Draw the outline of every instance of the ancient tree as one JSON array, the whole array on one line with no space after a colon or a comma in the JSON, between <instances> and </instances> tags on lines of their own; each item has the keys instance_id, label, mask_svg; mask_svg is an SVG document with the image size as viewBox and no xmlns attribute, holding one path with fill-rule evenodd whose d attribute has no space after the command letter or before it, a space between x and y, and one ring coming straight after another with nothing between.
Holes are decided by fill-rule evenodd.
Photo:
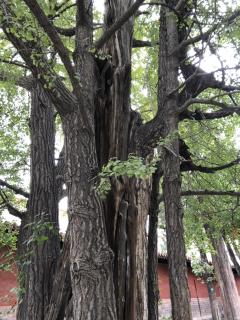
<instances>
[{"instance_id":1,"label":"ancient tree","mask_svg":"<svg viewBox=\"0 0 240 320\"><path fill-rule=\"evenodd\" d=\"M191 57L191 48L197 49L194 58L200 59L203 52L200 45L211 44L211 37L219 28L218 22L204 32L196 16L197 9L201 13L205 9L195 4L182 1L173 1L149 4L149 11L153 5L159 8L159 40L155 43L134 38L134 28L137 17L144 13L141 8L145 0L106 0L104 20L100 37L95 31L93 0L83 0L48 3L44 1L24 0L20 1L2 0L0 4L1 29L4 40L13 45L17 55L34 85L30 88L32 97L32 111L30 123L32 145L31 150L32 167L30 193L26 217L22 219L19 252L23 249L21 240L26 236L30 239L37 234L37 238L31 244L30 265L19 270L27 275L22 282L26 290L19 307L18 319L32 319L38 314L39 319L87 319L116 319L120 320L157 319L156 264L156 229L159 199L159 182L162 177L162 189L165 211L173 320L192 320L187 280L182 207L181 172L190 171L212 173L237 164L236 159L224 165L207 167L202 164L195 164L184 140L180 136L179 131L181 120L200 121L225 117L239 111L238 107L220 99L226 94L232 96L237 88L217 79L214 74L204 72ZM132 110L130 97L132 86L132 48L154 46L159 50L157 79L158 85L157 109L149 122L143 121L140 113ZM63 181L67 188L69 225L61 255L55 232L58 228L57 205ZM64 135L64 146L58 164L54 164L54 111L60 118ZM108 180L111 189L103 200L99 195L99 174L110 163ZM140 159L143 168L154 175L127 170L130 159ZM227 27L237 19L240 12L236 10L221 18L222 23ZM194 109L196 105L209 105L218 110L202 111ZM219 94L207 98L202 94L209 88L216 89ZM146 233L146 224L148 213L150 217L148 247ZM122 169L121 174L115 174L114 160ZM154 156L156 148L161 151L156 160ZM23 72L16 84L25 79ZM40 224L40 230L35 229Z\"/></svg>"}]
</instances>

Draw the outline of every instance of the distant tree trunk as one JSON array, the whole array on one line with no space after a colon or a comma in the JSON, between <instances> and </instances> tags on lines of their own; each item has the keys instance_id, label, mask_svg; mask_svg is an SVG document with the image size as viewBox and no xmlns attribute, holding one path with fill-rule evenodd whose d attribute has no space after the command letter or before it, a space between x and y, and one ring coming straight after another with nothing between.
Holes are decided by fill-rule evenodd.
<instances>
[{"instance_id":1,"label":"distant tree trunk","mask_svg":"<svg viewBox=\"0 0 240 320\"><path fill-rule=\"evenodd\" d=\"M219 306L216 294L215 287L212 281L208 281L206 282L208 293L209 299L211 311L212 316L212 320L221 320L221 314L219 308Z\"/></svg>"},{"instance_id":2,"label":"distant tree trunk","mask_svg":"<svg viewBox=\"0 0 240 320\"><path fill-rule=\"evenodd\" d=\"M158 311L159 294L158 281L158 250L157 246L158 242L158 236L157 232L158 228L159 199L159 190L160 178L162 174L162 170L159 163L157 171L153 174L152 185L152 189L150 203L149 214L148 249L148 320L159 320Z\"/></svg>"},{"instance_id":3,"label":"distant tree trunk","mask_svg":"<svg viewBox=\"0 0 240 320\"><path fill-rule=\"evenodd\" d=\"M218 282L220 286L221 293L223 300L224 311L224 315L227 320L240 320L240 302L237 287L227 253L224 241L222 237L219 239L215 239L211 237L211 241L216 253L212 256L213 264Z\"/></svg>"},{"instance_id":4,"label":"distant tree trunk","mask_svg":"<svg viewBox=\"0 0 240 320\"><path fill-rule=\"evenodd\" d=\"M234 252L230 243L229 242L225 242L227 247L227 249L233 264L237 272L238 276L240 276L240 266L236 258L235 252Z\"/></svg>"},{"instance_id":5,"label":"distant tree trunk","mask_svg":"<svg viewBox=\"0 0 240 320\"><path fill-rule=\"evenodd\" d=\"M20 231L20 239L25 248L19 248L19 253L24 256L20 257L27 267L19 270L21 277L25 277L25 293L22 301L20 301L17 314L17 319L22 320L42 320L47 310L50 299L53 279L55 272L60 250L58 232L58 203L55 179L54 147L55 139L54 114L53 106L39 84L36 83L31 92L31 116L30 121L31 143L31 173L30 194L27 218L23 219Z\"/></svg>"},{"instance_id":6,"label":"distant tree trunk","mask_svg":"<svg viewBox=\"0 0 240 320\"><path fill-rule=\"evenodd\" d=\"M178 125L179 121L178 114L178 72L179 66L178 53L173 53L178 44L178 39L177 18L173 12L164 6L162 6L160 19L159 62L159 73L158 102L159 116L162 127L162 137L166 140L162 150L163 178L163 192L165 211L167 241L168 261L170 280L170 289L172 308L172 314L173 320L191 320L192 317L187 275L186 256L184 240L183 217L183 212L181 202L181 182L180 163L179 148ZM175 2L171 0L169 5L175 6Z\"/></svg>"},{"instance_id":7,"label":"distant tree trunk","mask_svg":"<svg viewBox=\"0 0 240 320\"><path fill-rule=\"evenodd\" d=\"M217 298L216 294L215 285L214 281L212 280L213 274L210 274L206 271L203 275L203 279L207 287L210 305L211 308L212 320L221 320L221 316L220 312ZM208 261L207 256L205 252L202 251L200 252L201 256L201 260L204 264L208 264Z\"/></svg>"}]
</instances>

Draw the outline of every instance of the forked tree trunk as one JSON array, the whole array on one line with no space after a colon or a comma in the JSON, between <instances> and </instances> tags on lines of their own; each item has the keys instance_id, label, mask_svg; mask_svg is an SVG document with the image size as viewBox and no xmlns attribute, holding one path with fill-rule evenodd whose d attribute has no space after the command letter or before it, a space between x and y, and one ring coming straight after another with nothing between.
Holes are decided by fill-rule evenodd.
<instances>
[{"instance_id":1,"label":"forked tree trunk","mask_svg":"<svg viewBox=\"0 0 240 320\"><path fill-rule=\"evenodd\" d=\"M118 320L124 320L147 319L147 258L145 226L149 209L150 189L150 181L141 181L137 179L124 177L113 180L113 188L104 203L108 240L114 253L114 279ZM136 153L134 134L137 126L141 125L139 115L131 110L130 105L131 71L131 61L132 39L134 18L132 16L124 25L109 41L104 48L104 52L112 57L99 69L100 86L95 116L98 157L100 167L113 157L123 160L127 160L129 153ZM106 2L105 22L108 29L135 1L121 0L111 1ZM145 155L138 153L141 157Z\"/></svg>"},{"instance_id":2,"label":"forked tree trunk","mask_svg":"<svg viewBox=\"0 0 240 320\"><path fill-rule=\"evenodd\" d=\"M162 136L165 140L165 147L162 148L163 178L163 192L165 211L167 242L168 260L168 264L170 279L170 291L172 307L172 314L173 320L191 320L192 317L187 275L186 256L184 240L183 218L183 214L181 202L181 181L178 132L178 125L179 121L178 116L178 74L179 64L177 52L173 53L178 44L177 18L174 12L162 5L160 20L160 39L159 68L159 92L158 101L159 115L162 126ZM174 7L174 0L172 4Z\"/></svg>"},{"instance_id":3,"label":"forked tree trunk","mask_svg":"<svg viewBox=\"0 0 240 320\"><path fill-rule=\"evenodd\" d=\"M70 254L70 270L72 291L73 319L78 320L92 319L99 320L116 320L115 297L113 283L112 263L113 255L108 243L105 227L104 214L101 202L96 190L96 176L98 172L98 167L96 149L94 121L94 99L96 87L96 81L94 71L94 59L89 49L92 44L92 0L77 1L76 49L74 55L74 60L77 74L79 75L80 91L76 93L78 98L78 108L62 117L65 139L65 147L66 181L68 192L69 210Z\"/></svg>"},{"instance_id":4,"label":"forked tree trunk","mask_svg":"<svg viewBox=\"0 0 240 320\"><path fill-rule=\"evenodd\" d=\"M53 278L55 273L59 252L58 221L58 202L56 188L54 166L54 144L55 140L54 113L53 107L40 85L36 84L31 92L31 117L30 121L31 143L31 173L30 196L28 206L28 217L22 221L20 232L20 239L25 246L19 250L23 261L27 267L20 268L20 277L25 277L26 291L22 301L20 301L17 314L17 319L22 320L42 320L47 310L51 295Z\"/></svg>"},{"instance_id":5,"label":"forked tree trunk","mask_svg":"<svg viewBox=\"0 0 240 320\"><path fill-rule=\"evenodd\" d=\"M97 166L96 154L94 136L93 119L88 119L88 123L83 124L80 113L76 112L65 117L63 126L66 139L65 141L66 149L66 164L67 168L66 181L68 188L69 214L70 246L70 269L73 299L73 320L95 319L98 320L102 319L111 320L116 320L115 307L115 303L112 274L112 253L108 245L106 236L104 216L100 199L96 192L94 181L94 176Z\"/></svg>"},{"instance_id":6,"label":"forked tree trunk","mask_svg":"<svg viewBox=\"0 0 240 320\"><path fill-rule=\"evenodd\" d=\"M212 256L213 264L218 282L220 286L221 293L223 301L224 313L224 317L228 320L240 320L240 301L236 284L235 280L230 263L227 253L224 241L222 237L219 239L215 239L211 237L211 241L216 253Z\"/></svg>"}]
</instances>

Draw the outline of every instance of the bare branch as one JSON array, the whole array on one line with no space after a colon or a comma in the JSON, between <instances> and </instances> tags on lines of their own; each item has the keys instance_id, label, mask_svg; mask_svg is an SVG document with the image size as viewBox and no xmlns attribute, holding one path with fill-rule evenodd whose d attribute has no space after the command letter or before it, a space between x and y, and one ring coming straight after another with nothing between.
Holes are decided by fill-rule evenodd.
<instances>
[{"instance_id":1,"label":"bare branch","mask_svg":"<svg viewBox=\"0 0 240 320\"><path fill-rule=\"evenodd\" d=\"M214 167L207 167L199 165L194 164L192 161L183 161L181 164L181 172L188 171L197 171L205 173L212 173L212 174L218 171L224 170L225 169L230 168L240 163L240 158L238 158L226 164Z\"/></svg>"},{"instance_id":2,"label":"bare branch","mask_svg":"<svg viewBox=\"0 0 240 320\"><path fill-rule=\"evenodd\" d=\"M76 32L76 28L75 27L69 28L63 28L55 26L56 31L61 35L65 36L70 37L74 36Z\"/></svg>"},{"instance_id":3,"label":"bare branch","mask_svg":"<svg viewBox=\"0 0 240 320\"><path fill-rule=\"evenodd\" d=\"M62 8L66 3L68 1L64 1L66 2L63 2L63 4L58 6L57 11L58 11L54 16L48 17L52 20L58 17L69 9L77 5L75 4L77 3L70 4L64 8Z\"/></svg>"},{"instance_id":4,"label":"bare branch","mask_svg":"<svg viewBox=\"0 0 240 320\"><path fill-rule=\"evenodd\" d=\"M181 192L181 196L210 196L227 196L240 197L240 192L232 191L226 191L208 190L186 190L188 191L183 191Z\"/></svg>"},{"instance_id":5,"label":"bare branch","mask_svg":"<svg viewBox=\"0 0 240 320\"><path fill-rule=\"evenodd\" d=\"M202 112L199 110L191 111L187 110L181 113L179 117L180 120L182 120L186 119L199 121L212 120L224 118L231 116L235 113L240 115L240 111L239 107L238 109L234 107L233 108L225 109L218 110L214 112Z\"/></svg>"},{"instance_id":6,"label":"bare branch","mask_svg":"<svg viewBox=\"0 0 240 320\"><path fill-rule=\"evenodd\" d=\"M132 47L135 48L147 47L151 47L155 45L158 45L158 42L157 42L154 44L149 41L140 40L136 39L133 39Z\"/></svg>"},{"instance_id":7,"label":"bare branch","mask_svg":"<svg viewBox=\"0 0 240 320\"><path fill-rule=\"evenodd\" d=\"M182 197L195 196L225 196L240 197L240 192L232 191L227 191L209 190L188 190L186 191L181 191L181 195ZM159 198L159 202L161 202L164 200L163 195L160 195Z\"/></svg>"},{"instance_id":8,"label":"bare branch","mask_svg":"<svg viewBox=\"0 0 240 320\"><path fill-rule=\"evenodd\" d=\"M219 101L214 100L214 98L207 99L189 98L178 110L179 114L183 112L190 106L194 104L200 104L216 106L221 108L222 110L220 111L226 110L238 113L240 113L240 106L230 105L227 104Z\"/></svg>"},{"instance_id":9,"label":"bare branch","mask_svg":"<svg viewBox=\"0 0 240 320\"><path fill-rule=\"evenodd\" d=\"M26 69L28 69L28 67L24 64L18 61L10 60L8 60L0 58L0 62L3 63L10 64L8 65L13 65Z\"/></svg>"},{"instance_id":10,"label":"bare branch","mask_svg":"<svg viewBox=\"0 0 240 320\"><path fill-rule=\"evenodd\" d=\"M181 67L182 73L186 81L179 86L179 87L174 90L175 91L168 94L172 94L178 91L183 87L185 87L180 93L180 101L185 101L185 97L195 97L206 89L208 88L219 89L226 92L233 92L240 89L237 86L227 85L221 81L217 80L214 75L214 72L208 73L196 66L192 64L187 64L181 63Z\"/></svg>"},{"instance_id":11,"label":"bare branch","mask_svg":"<svg viewBox=\"0 0 240 320\"><path fill-rule=\"evenodd\" d=\"M7 209L10 214L21 219L22 219L22 218L24 214L24 213L21 212L10 204L7 197L4 193L4 192L0 190L0 197L2 198L3 202L1 204L3 207Z\"/></svg>"},{"instance_id":12,"label":"bare branch","mask_svg":"<svg viewBox=\"0 0 240 320\"><path fill-rule=\"evenodd\" d=\"M146 3L141 4L141 6L149 5L152 6L150 5L155 6L156 5L157 6L162 4L159 2L148 2Z\"/></svg>"},{"instance_id":13,"label":"bare branch","mask_svg":"<svg viewBox=\"0 0 240 320\"><path fill-rule=\"evenodd\" d=\"M25 213L21 212L14 207L9 203L6 203L5 206L7 209L9 213L10 214L18 218L22 219L22 218L24 214Z\"/></svg>"},{"instance_id":14,"label":"bare branch","mask_svg":"<svg viewBox=\"0 0 240 320\"><path fill-rule=\"evenodd\" d=\"M69 28L63 28L55 26L55 28L59 34L64 36L71 37L75 35L76 33L76 29L75 27ZM103 24L98 23L94 23L93 25L94 27L93 29L95 30L103 27Z\"/></svg>"},{"instance_id":15,"label":"bare branch","mask_svg":"<svg viewBox=\"0 0 240 320\"><path fill-rule=\"evenodd\" d=\"M136 0L134 3L111 27L105 31L101 37L95 42L94 47L97 50L101 49L104 45L111 37L116 31L120 29L125 22L132 16L135 14L140 6L144 1L145 0Z\"/></svg>"},{"instance_id":16,"label":"bare branch","mask_svg":"<svg viewBox=\"0 0 240 320\"><path fill-rule=\"evenodd\" d=\"M23 189L16 186L12 185L1 179L0 180L0 186L6 187L7 188L13 191L17 194L24 196L25 198L29 198L29 193L23 190Z\"/></svg>"}]
</instances>

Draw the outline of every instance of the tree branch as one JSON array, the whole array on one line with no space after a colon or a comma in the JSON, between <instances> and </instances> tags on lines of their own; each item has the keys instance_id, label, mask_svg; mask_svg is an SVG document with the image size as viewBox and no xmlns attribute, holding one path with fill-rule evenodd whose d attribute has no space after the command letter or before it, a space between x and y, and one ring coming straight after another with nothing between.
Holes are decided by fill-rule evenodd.
<instances>
[{"instance_id":1,"label":"tree branch","mask_svg":"<svg viewBox=\"0 0 240 320\"><path fill-rule=\"evenodd\" d=\"M13 191L17 194L21 195L26 198L29 198L29 193L23 190L23 189L16 186L14 186L1 179L0 180L0 186L6 187L7 188Z\"/></svg>"},{"instance_id":2,"label":"tree branch","mask_svg":"<svg viewBox=\"0 0 240 320\"><path fill-rule=\"evenodd\" d=\"M28 69L28 67L24 64L18 61L10 60L8 60L0 58L0 62L3 63L10 64L8 65L13 65L26 69Z\"/></svg>"},{"instance_id":3,"label":"tree branch","mask_svg":"<svg viewBox=\"0 0 240 320\"><path fill-rule=\"evenodd\" d=\"M188 190L186 191L181 191L181 195L182 197L193 196L225 196L240 197L240 192L232 191L226 191L208 190ZM163 195L160 195L159 200L161 203L164 199L163 200Z\"/></svg>"},{"instance_id":4,"label":"tree branch","mask_svg":"<svg viewBox=\"0 0 240 320\"><path fill-rule=\"evenodd\" d=\"M199 165L194 164L191 160L189 161L183 161L181 164L181 172L188 171L197 171L205 173L214 173L225 169L230 168L240 163L240 158L238 158L233 161L223 165L214 167L207 167Z\"/></svg>"},{"instance_id":5,"label":"tree branch","mask_svg":"<svg viewBox=\"0 0 240 320\"><path fill-rule=\"evenodd\" d=\"M62 14L69 9L77 5L76 4L76 3L71 4L65 7L66 8L62 8L66 3L67 1L68 3L68 0L62 3L62 4L58 6L57 11L58 11L54 16L48 17L52 20L58 17L60 17L61 13Z\"/></svg>"},{"instance_id":6,"label":"tree branch","mask_svg":"<svg viewBox=\"0 0 240 320\"><path fill-rule=\"evenodd\" d=\"M18 218L22 219L24 214L26 213L21 212L14 207L9 203L5 203L5 207L6 207L9 213L10 214Z\"/></svg>"},{"instance_id":7,"label":"tree branch","mask_svg":"<svg viewBox=\"0 0 240 320\"><path fill-rule=\"evenodd\" d=\"M202 112L198 110L192 111L187 110L180 114L179 119L182 120L186 119L200 121L209 120L213 120L227 117L233 115L234 113L239 114L240 114L240 109L235 109L235 107L231 108L233 109L226 109L218 110L214 112Z\"/></svg>"},{"instance_id":8,"label":"tree branch","mask_svg":"<svg viewBox=\"0 0 240 320\"><path fill-rule=\"evenodd\" d=\"M191 191L193 190L186 190L188 191L183 191L181 192L181 196L209 196L207 195L214 196L227 196L240 197L240 192L232 191L225 191L207 190L197 190Z\"/></svg>"},{"instance_id":9,"label":"tree branch","mask_svg":"<svg viewBox=\"0 0 240 320\"><path fill-rule=\"evenodd\" d=\"M67 71L73 87L75 91L79 91L79 83L75 76L75 71L69 57L69 53L67 49L64 45L56 30L51 22L38 4L37 1L31 0L23 0L35 17L48 36L51 40L53 44L54 48L59 55Z\"/></svg>"},{"instance_id":10,"label":"tree branch","mask_svg":"<svg viewBox=\"0 0 240 320\"><path fill-rule=\"evenodd\" d=\"M219 89L230 94L230 93L240 89L239 88L231 85L227 85L221 81L216 80L213 73L208 73L196 66L192 64L180 63L181 70L184 77L186 81L179 86L179 87L174 90L174 92L170 92L169 95L173 94L179 91L182 87L186 87L179 93L179 102L182 106L189 99L193 98L197 96L206 89L211 88L215 89Z\"/></svg>"},{"instance_id":11,"label":"tree branch","mask_svg":"<svg viewBox=\"0 0 240 320\"><path fill-rule=\"evenodd\" d=\"M59 34L64 36L71 37L75 35L76 33L76 29L75 27L69 28L63 28L55 26L54 26L56 30ZM92 24L95 26L94 29L94 30L97 29L102 28L103 25L101 24Z\"/></svg>"},{"instance_id":12,"label":"tree branch","mask_svg":"<svg viewBox=\"0 0 240 320\"><path fill-rule=\"evenodd\" d=\"M125 22L132 16L135 14L140 6L144 1L145 0L136 0L134 3L111 27L105 31L101 37L95 42L94 46L95 50L97 50L101 49L104 45L111 37L116 31L120 29Z\"/></svg>"},{"instance_id":13,"label":"tree branch","mask_svg":"<svg viewBox=\"0 0 240 320\"><path fill-rule=\"evenodd\" d=\"M64 36L71 37L75 35L76 33L76 29L75 27L69 28L63 28L55 26L56 31L60 34Z\"/></svg>"},{"instance_id":14,"label":"tree branch","mask_svg":"<svg viewBox=\"0 0 240 320\"><path fill-rule=\"evenodd\" d=\"M217 101L214 99L213 98L207 99L190 98L181 106L180 106L178 110L179 114L185 111L190 106L194 104L201 104L208 105L217 106L221 108L222 109L218 111L230 111L238 113L240 112L240 106L229 105L223 102Z\"/></svg>"},{"instance_id":15,"label":"tree branch","mask_svg":"<svg viewBox=\"0 0 240 320\"><path fill-rule=\"evenodd\" d=\"M152 47L154 44L149 41L134 39L133 40L132 47L135 48L148 47ZM156 42L155 45L158 45L158 42Z\"/></svg>"},{"instance_id":16,"label":"tree branch","mask_svg":"<svg viewBox=\"0 0 240 320\"><path fill-rule=\"evenodd\" d=\"M76 97L68 90L64 84L49 66L49 65L44 55L44 51L40 46L39 42L37 43L33 41L29 42L23 40L19 38L11 32L11 28L14 23L15 19L10 10L5 0L2 0L0 3L3 13L4 17L3 22L1 26L7 38L15 47L18 51L22 58L33 74L34 78L38 79L45 89L59 113L62 116L74 110L78 103ZM41 52L41 59L37 65L32 58L32 54L33 50ZM51 80L51 87L49 86L49 76ZM48 75L48 77L46 80L46 75Z\"/></svg>"},{"instance_id":17,"label":"tree branch","mask_svg":"<svg viewBox=\"0 0 240 320\"><path fill-rule=\"evenodd\" d=\"M202 40L202 41L206 41L208 40L210 35L220 26L224 26L223 25L227 26L231 24L236 18L240 16L240 11L238 8L234 13L222 21L221 21L214 25L208 30L194 37L189 39L183 40L175 50L170 54L173 54L181 50L189 45L194 44Z\"/></svg>"},{"instance_id":18,"label":"tree branch","mask_svg":"<svg viewBox=\"0 0 240 320\"><path fill-rule=\"evenodd\" d=\"M12 215L21 219L22 219L22 218L24 214L24 213L21 212L10 204L8 200L6 195L5 195L3 191L0 190L0 197L1 197L3 201L1 205L3 205L3 207L7 208L8 212Z\"/></svg>"}]
</instances>

